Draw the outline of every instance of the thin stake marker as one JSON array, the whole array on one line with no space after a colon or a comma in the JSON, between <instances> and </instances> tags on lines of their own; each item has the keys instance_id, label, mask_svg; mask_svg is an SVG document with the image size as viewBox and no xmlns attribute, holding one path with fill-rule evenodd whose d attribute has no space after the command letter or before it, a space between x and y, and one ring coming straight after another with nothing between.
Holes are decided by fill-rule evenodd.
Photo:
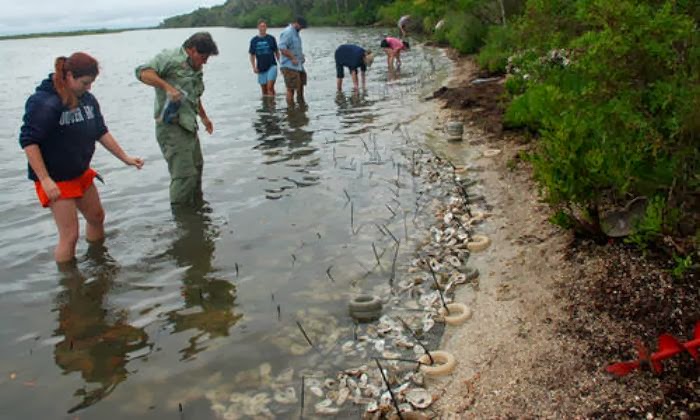
<instances>
[{"instance_id":1,"label":"thin stake marker","mask_svg":"<svg viewBox=\"0 0 700 420\"><path fill-rule=\"evenodd\" d=\"M383 371L383 369L378 359L376 358L375 357L375 361L380 371L383 380L386 385L397 412L398 417L402 420L404 420L404 418L401 413L398 402L395 397L390 385Z\"/></svg>"},{"instance_id":2,"label":"thin stake marker","mask_svg":"<svg viewBox=\"0 0 700 420\"><path fill-rule=\"evenodd\" d=\"M304 337L310 346L311 348L316 349L314 345L303 328L300 322L299 321L295 321L298 326Z\"/></svg>"},{"instance_id":3,"label":"thin stake marker","mask_svg":"<svg viewBox=\"0 0 700 420\"><path fill-rule=\"evenodd\" d=\"M424 263L428 266L431 273L433 279L435 283L435 287L437 288L443 306L448 315L450 314L444 298L442 290L437 280L436 275L429 261L424 260Z\"/></svg>"},{"instance_id":4,"label":"thin stake marker","mask_svg":"<svg viewBox=\"0 0 700 420\"><path fill-rule=\"evenodd\" d=\"M428 356L430 360L431 364L431 365L435 363L433 358L430 352L427 348L417 336L416 334L410 327L401 317L397 317L404 327L404 328L408 330L416 341L421 347Z\"/></svg>"}]
</instances>

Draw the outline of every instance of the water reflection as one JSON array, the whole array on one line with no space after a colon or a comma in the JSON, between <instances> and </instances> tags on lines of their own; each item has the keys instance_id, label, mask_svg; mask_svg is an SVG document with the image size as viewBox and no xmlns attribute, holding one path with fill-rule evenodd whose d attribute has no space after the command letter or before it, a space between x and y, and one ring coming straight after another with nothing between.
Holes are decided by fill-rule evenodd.
<instances>
[{"instance_id":1,"label":"water reflection","mask_svg":"<svg viewBox=\"0 0 700 420\"><path fill-rule=\"evenodd\" d=\"M274 184L264 189L266 197L273 200L281 198L287 190L315 185L319 183L319 177L313 174L314 170L318 168L319 158L311 157L317 152L318 148L312 145L314 131L309 128L308 104L287 104L286 108L281 110L277 108L275 98L263 97L261 106L257 111L257 118L253 125L260 142L254 149L260 150L265 158L263 163L268 167L263 169L266 175L258 177ZM292 168L291 172L286 168Z\"/></svg>"},{"instance_id":2,"label":"water reflection","mask_svg":"<svg viewBox=\"0 0 700 420\"><path fill-rule=\"evenodd\" d=\"M353 91L349 94L342 92L336 92L335 102L338 108L337 114L341 119L341 123L343 127L350 127L354 129L350 134L358 134L366 132L370 130L377 117L374 107L376 101L370 100L367 90L363 90L357 91Z\"/></svg>"},{"instance_id":3,"label":"water reflection","mask_svg":"<svg viewBox=\"0 0 700 420\"><path fill-rule=\"evenodd\" d=\"M275 97L263 97L261 107L256 110L257 118L252 125L258 135L257 139L265 144L257 148L275 147L284 142L284 137L281 126L281 117L277 111Z\"/></svg>"},{"instance_id":4,"label":"water reflection","mask_svg":"<svg viewBox=\"0 0 700 420\"><path fill-rule=\"evenodd\" d=\"M228 280L216 277L212 264L218 230L212 222L210 208L206 204L198 209L186 209L174 208L173 212L179 235L167 251L167 255L173 258L179 267L188 267L184 274L182 292L185 308L168 313L168 319L174 326L174 333L195 329L196 333L188 339L189 345L181 351L183 360L189 359L206 349L206 342L215 338L229 335L229 330L243 315L233 313L233 309L236 295L235 285Z\"/></svg>"},{"instance_id":5,"label":"water reflection","mask_svg":"<svg viewBox=\"0 0 700 420\"><path fill-rule=\"evenodd\" d=\"M79 372L87 385L75 391L74 395L83 400L70 409L69 414L92 405L109 395L129 375L126 366L128 361L134 358L133 355L147 353L153 345L148 343L148 336L144 330L128 324L126 311L109 305L107 297L114 284L114 278L120 269L102 245L97 245L89 247L84 273L77 267L61 267L62 275L60 282L63 289L56 297L56 308L59 326L55 331L55 336L62 336L63 340L56 344L54 351L55 363L66 373Z\"/></svg>"}]
</instances>

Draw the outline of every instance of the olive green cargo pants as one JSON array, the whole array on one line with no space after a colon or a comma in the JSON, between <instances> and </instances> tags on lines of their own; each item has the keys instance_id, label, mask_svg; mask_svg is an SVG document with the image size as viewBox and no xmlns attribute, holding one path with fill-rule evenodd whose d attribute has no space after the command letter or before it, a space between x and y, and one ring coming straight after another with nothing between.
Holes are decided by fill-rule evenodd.
<instances>
[{"instance_id":1,"label":"olive green cargo pants","mask_svg":"<svg viewBox=\"0 0 700 420\"><path fill-rule=\"evenodd\" d=\"M203 198L202 185L203 160L199 138L196 132L187 131L178 124L156 123L156 137L163 155L167 162L171 180L169 192L171 204L175 206L195 206L201 203Z\"/></svg>"}]
</instances>

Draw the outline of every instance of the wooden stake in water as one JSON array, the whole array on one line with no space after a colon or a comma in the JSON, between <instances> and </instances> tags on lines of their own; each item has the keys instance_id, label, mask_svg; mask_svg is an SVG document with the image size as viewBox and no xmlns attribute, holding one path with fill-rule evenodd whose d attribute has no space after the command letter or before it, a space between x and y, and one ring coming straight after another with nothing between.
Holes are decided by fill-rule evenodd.
<instances>
[{"instance_id":1,"label":"wooden stake in water","mask_svg":"<svg viewBox=\"0 0 700 420\"><path fill-rule=\"evenodd\" d=\"M378 255L374 242L371 243L372 247L375 258L377 262L377 264L380 268L380 269L382 268L379 255Z\"/></svg>"},{"instance_id":2,"label":"wooden stake in water","mask_svg":"<svg viewBox=\"0 0 700 420\"><path fill-rule=\"evenodd\" d=\"M301 389L300 393L301 397L300 396L301 403L300 418L303 418L305 394L305 376L301 375Z\"/></svg>"},{"instance_id":3,"label":"wooden stake in water","mask_svg":"<svg viewBox=\"0 0 700 420\"><path fill-rule=\"evenodd\" d=\"M400 244L400 241L397 241L396 246L394 257L392 263L392 271L390 279L390 286L393 285L393 282L395 278L396 268L396 263L398 256Z\"/></svg>"},{"instance_id":4,"label":"wooden stake in water","mask_svg":"<svg viewBox=\"0 0 700 420\"><path fill-rule=\"evenodd\" d=\"M403 214L404 214L403 220L404 224L405 238L408 242L408 238L407 221L407 214L405 210Z\"/></svg>"},{"instance_id":5,"label":"wooden stake in water","mask_svg":"<svg viewBox=\"0 0 700 420\"><path fill-rule=\"evenodd\" d=\"M410 327L402 318L398 317L399 321L401 322L405 329L407 329L411 334L416 341L421 347L428 356L430 361L431 365L435 363L430 352L427 348L417 336L413 330Z\"/></svg>"},{"instance_id":6,"label":"wooden stake in water","mask_svg":"<svg viewBox=\"0 0 700 420\"><path fill-rule=\"evenodd\" d=\"M435 287L437 288L443 306L448 316L449 314L449 310L444 299L444 297L440 286L435 273L429 261L424 261L424 263L428 266L432 276L435 283Z\"/></svg>"},{"instance_id":7,"label":"wooden stake in water","mask_svg":"<svg viewBox=\"0 0 700 420\"><path fill-rule=\"evenodd\" d=\"M354 235L354 204L351 200L350 222L351 220L351 229Z\"/></svg>"},{"instance_id":8,"label":"wooden stake in water","mask_svg":"<svg viewBox=\"0 0 700 420\"><path fill-rule=\"evenodd\" d=\"M390 394L392 400L397 411L397 414L401 420L405 420L404 419L401 413L398 402L395 397L390 385L383 371L383 369L377 358L375 358L375 361L380 371L383 380Z\"/></svg>"},{"instance_id":9,"label":"wooden stake in water","mask_svg":"<svg viewBox=\"0 0 700 420\"><path fill-rule=\"evenodd\" d=\"M314 345L303 328L300 322L299 321L295 321L303 335L310 346L310 347L315 349L315 347Z\"/></svg>"},{"instance_id":10,"label":"wooden stake in water","mask_svg":"<svg viewBox=\"0 0 700 420\"><path fill-rule=\"evenodd\" d=\"M459 218L459 216L455 216L453 220L455 220L460 227L464 230L466 234L468 239L471 240L472 237L471 234L470 230L468 229L464 226Z\"/></svg>"},{"instance_id":11,"label":"wooden stake in water","mask_svg":"<svg viewBox=\"0 0 700 420\"><path fill-rule=\"evenodd\" d=\"M399 240L396 237L389 229L386 225L383 225L383 227L386 231L392 238L394 241L394 242L398 244Z\"/></svg>"}]
</instances>

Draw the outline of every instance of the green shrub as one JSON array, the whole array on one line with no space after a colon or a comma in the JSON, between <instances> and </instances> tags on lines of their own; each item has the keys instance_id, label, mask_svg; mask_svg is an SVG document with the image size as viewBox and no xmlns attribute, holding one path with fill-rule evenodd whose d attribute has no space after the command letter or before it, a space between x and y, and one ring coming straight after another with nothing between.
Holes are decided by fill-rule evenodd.
<instances>
[{"instance_id":1,"label":"green shrub","mask_svg":"<svg viewBox=\"0 0 700 420\"><path fill-rule=\"evenodd\" d=\"M506 126L527 127L540 131L540 139L532 159L535 176L553 207L566 210L569 217L576 219L576 207L591 216L589 220L579 220L599 232L597 216L601 203L608 201L621 202L630 196L664 196L675 185L675 202L655 201L651 209L665 216L660 219L647 215L646 221L630 240L640 245L659 238L658 232L674 229L673 209L687 192L698 192L699 185L700 152L698 147L700 88L700 45L694 19L678 11L673 2L584 0L576 2L531 0L524 18L514 25L518 38L531 46L515 56L512 64L517 72L508 81L508 90L514 97L504 116ZM534 28L540 28L541 33L535 34Z\"/></svg>"},{"instance_id":2,"label":"green shrub","mask_svg":"<svg viewBox=\"0 0 700 420\"><path fill-rule=\"evenodd\" d=\"M455 49L464 54L476 52L483 44L487 30L487 26L471 14L463 13L456 13L449 16L445 22L445 39Z\"/></svg>"},{"instance_id":3,"label":"green shrub","mask_svg":"<svg viewBox=\"0 0 700 420\"><path fill-rule=\"evenodd\" d=\"M514 53L516 42L515 38L516 36L514 29L510 26L505 26L499 25L497 26L491 26L488 30L485 41L485 45L480 51L477 59L478 63L481 67L486 69L491 73L505 73L508 62L508 57Z\"/></svg>"}]
</instances>

